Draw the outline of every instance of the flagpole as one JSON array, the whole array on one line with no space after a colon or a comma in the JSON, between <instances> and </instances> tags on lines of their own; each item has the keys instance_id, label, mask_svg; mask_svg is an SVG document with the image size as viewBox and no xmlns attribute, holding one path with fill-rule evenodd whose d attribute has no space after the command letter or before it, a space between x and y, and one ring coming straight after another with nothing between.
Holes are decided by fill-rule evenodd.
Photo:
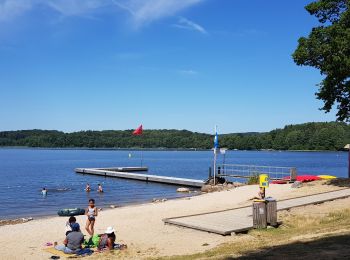
<instances>
[{"instance_id":1,"label":"flagpole","mask_svg":"<svg viewBox=\"0 0 350 260\"><path fill-rule=\"evenodd\" d=\"M214 170L214 178L213 183L215 187L216 184L216 153L215 149L217 148L214 148L214 168L213 166Z\"/></svg>"},{"instance_id":2,"label":"flagpole","mask_svg":"<svg viewBox=\"0 0 350 260\"><path fill-rule=\"evenodd\" d=\"M216 146L214 143L214 168L213 166L214 170L214 178L213 183L215 187L216 184L216 163L217 157ZM217 127L215 124L215 135L214 140L215 140L217 132Z\"/></svg>"},{"instance_id":3,"label":"flagpole","mask_svg":"<svg viewBox=\"0 0 350 260\"><path fill-rule=\"evenodd\" d=\"M141 146L141 168L143 165L143 149Z\"/></svg>"},{"instance_id":4,"label":"flagpole","mask_svg":"<svg viewBox=\"0 0 350 260\"><path fill-rule=\"evenodd\" d=\"M132 134L137 136L141 136L143 131L142 127L142 123L138 128L134 130ZM140 140L141 157L141 168L143 165L143 143L141 139Z\"/></svg>"}]
</instances>

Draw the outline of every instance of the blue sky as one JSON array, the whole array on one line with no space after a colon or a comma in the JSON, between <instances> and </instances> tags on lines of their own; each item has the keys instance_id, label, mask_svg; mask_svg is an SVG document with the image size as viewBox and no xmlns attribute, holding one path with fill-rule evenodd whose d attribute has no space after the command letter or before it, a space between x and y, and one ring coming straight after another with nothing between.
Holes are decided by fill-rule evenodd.
<instances>
[{"instance_id":1,"label":"blue sky","mask_svg":"<svg viewBox=\"0 0 350 260\"><path fill-rule=\"evenodd\" d=\"M305 11L304 6L311 1L293 1L227 0L28 0L0 0L0 130L35 129L55 129L68 132L81 130L132 129L142 123L145 129L182 129L211 133L216 123L221 133L256 131L268 131L285 125L316 121L333 121L336 113L325 114L317 109L323 105L314 95L322 77L315 69L295 66L291 56L297 45L298 38L308 34L317 21Z\"/></svg>"}]
</instances>

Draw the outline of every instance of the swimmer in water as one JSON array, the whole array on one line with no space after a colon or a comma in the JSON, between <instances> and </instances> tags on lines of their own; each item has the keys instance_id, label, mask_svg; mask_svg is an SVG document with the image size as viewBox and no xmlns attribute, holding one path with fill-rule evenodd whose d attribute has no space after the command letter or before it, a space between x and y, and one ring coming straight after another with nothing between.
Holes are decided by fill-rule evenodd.
<instances>
[{"instance_id":1,"label":"swimmer in water","mask_svg":"<svg viewBox=\"0 0 350 260\"><path fill-rule=\"evenodd\" d=\"M89 183L87 183L85 190L86 192L90 192L91 190Z\"/></svg>"},{"instance_id":2,"label":"swimmer in water","mask_svg":"<svg viewBox=\"0 0 350 260\"><path fill-rule=\"evenodd\" d=\"M44 187L41 192L43 196L46 196L47 195L47 191L45 187Z\"/></svg>"},{"instance_id":3,"label":"swimmer in water","mask_svg":"<svg viewBox=\"0 0 350 260\"><path fill-rule=\"evenodd\" d=\"M97 191L101 193L103 193L104 192L101 184L98 184L98 190Z\"/></svg>"}]
</instances>

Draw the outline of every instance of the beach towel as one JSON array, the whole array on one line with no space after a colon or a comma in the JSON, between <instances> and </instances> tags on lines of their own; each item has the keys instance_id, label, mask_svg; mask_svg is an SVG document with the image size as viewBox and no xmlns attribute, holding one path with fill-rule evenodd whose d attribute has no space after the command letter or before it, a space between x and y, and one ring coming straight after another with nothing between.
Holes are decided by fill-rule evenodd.
<instances>
[{"instance_id":1,"label":"beach towel","mask_svg":"<svg viewBox=\"0 0 350 260\"><path fill-rule=\"evenodd\" d=\"M49 247L44 249L43 250L54 255L67 258L76 258L78 256L83 257L81 256L86 256L90 255L94 253L94 251L88 248L84 248L79 251L75 254L67 254L62 251L60 251L56 249L53 247Z\"/></svg>"},{"instance_id":2,"label":"beach towel","mask_svg":"<svg viewBox=\"0 0 350 260\"><path fill-rule=\"evenodd\" d=\"M54 255L67 258L74 258L77 256L74 254L67 254L62 251L57 250L53 247L50 247L43 249L45 251L52 254L53 255Z\"/></svg>"},{"instance_id":3,"label":"beach towel","mask_svg":"<svg viewBox=\"0 0 350 260\"><path fill-rule=\"evenodd\" d=\"M93 254L94 251L88 248L84 248L80 250L76 253L76 255L81 256L87 256Z\"/></svg>"}]
</instances>

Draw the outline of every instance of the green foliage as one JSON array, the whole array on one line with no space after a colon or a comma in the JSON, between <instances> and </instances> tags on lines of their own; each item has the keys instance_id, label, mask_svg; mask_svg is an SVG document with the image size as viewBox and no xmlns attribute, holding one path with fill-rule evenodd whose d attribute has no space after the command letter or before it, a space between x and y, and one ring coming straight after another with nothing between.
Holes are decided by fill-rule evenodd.
<instances>
[{"instance_id":1,"label":"green foliage","mask_svg":"<svg viewBox=\"0 0 350 260\"><path fill-rule=\"evenodd\" d=\"M332 109L333 105L337 103L337 119L341 121L350 121L350 12L349 8L350 4L350 0L318 0L307 5L306 9L311 15L315 15L321 24L317 27L313 28L308 37L301 37L298 41L299 45L293 54L293 58L296 64L314 67L320 71L325 77L319 85L319 89L316 94L317 98L323 101L324 105L322 109L328 112Z\"/></svg>"},{"instance_id":2,"label":"green foliage","mask_svg":"<svg viewBox=\"0 0 350 260\"><path fill-rule=\"evenodd\" d=\"M259 173L255 173L257 174L254 174L248 178L248 182L247 183L248 185L259 184Z\"/></svg>"},{"instance_id":3,"label":"green foliage","mask_svg":"<svg viewBox=\"0 0 350 260\"><path fill-rule=\"evenodd\" d=\"M97 148L161 148L188 149L192 148L201 149L209 149L213 147L213 136L208 134L192 132L185 130L144 130L143 136L132 136L132 130L118 131L109 130L105 131L83 131L71 133L66 133L57 131L39 130L22 130L18 131L10 131L0 132L0 146L48 147L74 148L78 147ZM350 143L350 126L345 123L335 122L328 123L309 123L297 125L290 125L286 126L282 129L278 129L265 133L243 133L220 135L219 139L220 147L225 147L230 149L249 150L271 149L278 150L339 150L343 148L346 143Z\"/></svg>"},{"instance_id":4,"label":"green foliage","mask_svg":"<svg viewBox=\"0 0 350 260\"><path fill-rule=\"evenodd\" d=\"M309 123L297 125L290 125L286 126L282 129L278 129L271 131L268 133L258 133L251 135L234 134L224 135L220 137L220 144L222 147L226 147L230 149L244 149L249 150L262 149L285 150L339 150L343 148L346 143L350 143L350 126L344 123L336 122L331 122L329 123Z\"/></svg>"}]
</instances>

